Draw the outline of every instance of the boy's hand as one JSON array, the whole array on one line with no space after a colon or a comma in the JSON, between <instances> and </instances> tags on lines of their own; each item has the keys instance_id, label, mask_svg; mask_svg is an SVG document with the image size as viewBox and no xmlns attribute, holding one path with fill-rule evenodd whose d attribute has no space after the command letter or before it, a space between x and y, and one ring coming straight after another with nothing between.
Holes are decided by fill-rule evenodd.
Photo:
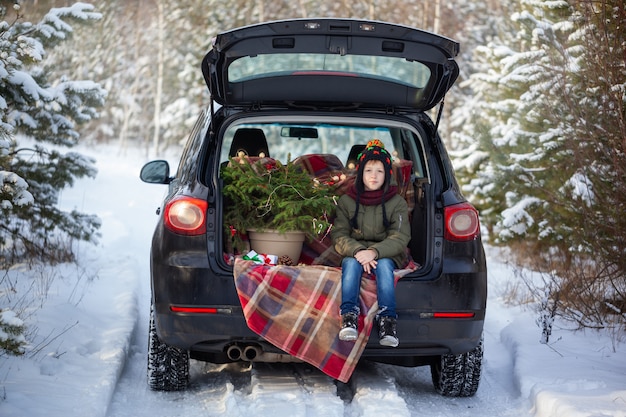
<instances>
[{"instance_id":1,"label":"boy's hand","mask_svg":"<svg viewBox=\"0 0 626 417\"><path fill-rule=\"evenodd\" d=\"M375 259L377 255L377 252L371 249L363 250L356 253L354 257L361 264L363 268L366 273L371 273L372 270L376 268L377 262Z\"/></svg>"}]
</instances>

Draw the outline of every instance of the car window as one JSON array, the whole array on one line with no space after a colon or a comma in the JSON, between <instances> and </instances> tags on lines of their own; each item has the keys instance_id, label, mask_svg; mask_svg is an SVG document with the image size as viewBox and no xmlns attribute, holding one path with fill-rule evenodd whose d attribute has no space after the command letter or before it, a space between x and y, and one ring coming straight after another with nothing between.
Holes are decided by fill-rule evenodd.
<instances>
[{"instance_id":1,"label":"car window","mask_svg":"<svg viewBox=\"0 0 626 417\"><path fill-rule=\"evenodd\" d=\"M423 163L423 145L414 142L421 139L413 132L406 132L394 125L373 124L369 122L360 124L330 121L310 123L293 121L260 123L239 123L230 125L224 132L220 154L220 163L227 163L231 156L245 155L253 157L267 156L285 163L289 160L293 160L303 155L314 154L331 154L336 156L346 168L352 169L356 156L368 141L375 138L380 139L388 150L397 160L408 159L413 161L413 175L425 178ZM409 147L402 143L408 137L415 144Z\"/></svg>"},{"instance_id":2,"label":"car window","mask_svg":"<svg viewBox=\"0 0 626 417\"><path fill-rule=\"evenodd\" d=\"M252 56L246 56L236 60L228 68L228 82L238 82L256 78L262 78L283 75L294 75L316 73L320 74L357 76L371 78L387 79L418 88L424 88L430 79L431 71L426 65L416 61L411 61L401 57L350 55L337 55L306 53L284 53L280 54L268 54Z\"/></svg>"},{"instance_id":3,"label":"car window","mask_svg":"<svg viewBox=\"0 0 626 417\"><path fill-rule=\"evenodd\" d=\"M196 175L198 171L190 167L198 163L197 155L199 154L210 119L208 113L204 110L200 115L195 124L181 156L178 169L177 170L176 178L180 179L183 183L189 182L192 180L191 175Z\"/></svg>"}]
</instances>

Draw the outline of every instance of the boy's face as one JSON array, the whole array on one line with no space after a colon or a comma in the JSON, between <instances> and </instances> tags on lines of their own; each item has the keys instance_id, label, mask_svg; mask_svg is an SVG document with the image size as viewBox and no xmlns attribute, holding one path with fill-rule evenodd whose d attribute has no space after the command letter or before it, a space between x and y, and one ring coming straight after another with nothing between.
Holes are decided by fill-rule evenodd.
<instances>
[{"instance_id":1,"label":"boy's face","mask_svg":"<svg viewBox=\"0 0 626 417\"><path fill-rule=\"evenodd\" d=\"M384 165L381 161L375 160L370 160L364 165L363 176L364 189L367 191L374 191L380 189L384 185L385 179L385 172Z\"/></svg>"}]
</instances>

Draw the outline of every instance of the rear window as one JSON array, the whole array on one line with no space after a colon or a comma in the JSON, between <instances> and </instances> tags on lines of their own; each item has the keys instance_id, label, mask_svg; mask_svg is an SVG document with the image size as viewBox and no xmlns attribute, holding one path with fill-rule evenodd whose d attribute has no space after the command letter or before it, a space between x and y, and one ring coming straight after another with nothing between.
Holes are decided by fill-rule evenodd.
<instances>
[{"instance_id":1,"label":"rear window","mask_svg":"<svg viewBox=\"0 0 626 417\"><path fill-rule=\"evenodd\" d=\"M399 57L347 55L285 53L283 54L268 54L253 56L246 56L232 62L228 68L228 82L240 82L271 77L319 74L334 76L354 76L387 80L417 88L424 88L431 77L431 70L425 65L416 61L412 61Z\"/></svg>"},{"instance_id":2,"label":"rear window","mask_svg":"<svg viewBox=\"0 0 626 417\"><path fill-rule=\"evenodd\" d=\"M257 157L269 157L286 163L304 155L333 155L344 169L354 169L356 157L369 140L376 138L381 140L387 149L396 160L412 160L412 174L416 177L427 178L423 147L419 138L414 131L395 125L376 125L371 122L360 124L333 122L315 123L298 122L292 121L264 123L238 123L229 126L224 133L220 155L220 163L227 163L230 157L242 156Z\"/></svg>"}]
</instances>

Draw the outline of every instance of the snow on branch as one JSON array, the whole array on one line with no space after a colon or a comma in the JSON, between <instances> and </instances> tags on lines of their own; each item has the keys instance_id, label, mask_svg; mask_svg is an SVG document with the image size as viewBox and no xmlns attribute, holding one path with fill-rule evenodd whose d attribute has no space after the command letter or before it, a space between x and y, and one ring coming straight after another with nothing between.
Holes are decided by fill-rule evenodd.
<instances>
[{"instance_id":1,"label":"snow on branch","mask_svg":"<svg viewBox=\"0 0 626 417\"><path fill-rule=\"evenodd\" d=\"M18 175L12 172L4 171L0 171L0 210L11 210L14 205L19 206L24 206L32 204L34 201L33 195L27 190L28 186L27 182Z\"/></svg>"},{"instance_id":2,"label":"snow on branch","mask_svg":"<svg viewBox=\"0 0 626 417\"><path fill-rule=\"evenodd\" d=\"M565 192L569 189L572 196L584 202L590 208L595 202L595 196L593 184L590 178L582 172L578 171L572 175L572 176L565 184L565 185L560 191Z\"/></svg>"},{"instance_id":3,"label":"snow on branch","mask_svg":"<svg viewBox=\"0 0 626 417\"><path fill-rule=\"evenodd\" d=\"M7 81L14 86L18 87L19 85L22 94L28 96L32 101L45 100L50 100L53 96L39 85L29 73L23 71L15 70L7 77Z\"/></svg>"},{"instance_id":4,"label":"snow on branch","mask_svg":"<svg viewBox=\"0 0 626 417\"><path fill-rule=\"evenodd\" d=\"M528 227L532 226L535 222L533 216L529 213L528 209L538 204L541 204L541 200L535 197L531 197L527 196L506 209L501 213L502 217L501 224L503 229L500 233L501 236L508 239L514 235L524 235Z\"/></svg>"},{"instance_id":5,"label":"snow on branch","mask_svg":"<svg viewBox=\"0 0 626 417\"><path fill-rule=\"evenodd\" d=\"M73 32L72 27L62 19L65 18L71 18L84 21L89 20L98 20L102 18L102 14L93 11L94 5L78 2L69 7L53 8L45 16L40 23L34 28L46 38L50 39L54 38L61 39L65 39L67 34Z\"/></svg>"}]
</instances>

